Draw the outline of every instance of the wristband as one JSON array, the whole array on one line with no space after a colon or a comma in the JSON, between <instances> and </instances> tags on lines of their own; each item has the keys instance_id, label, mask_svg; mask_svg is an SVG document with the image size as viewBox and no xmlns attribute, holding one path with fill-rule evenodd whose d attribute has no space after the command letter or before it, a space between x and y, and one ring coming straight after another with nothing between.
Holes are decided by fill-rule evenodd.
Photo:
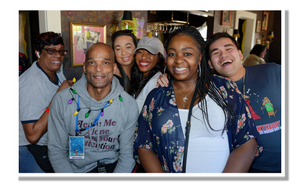
<instances>
[{"instance_id":1,"label":"wristband","mask_svg":"<svg viewBox=\"0 0 300 186\"><path fill-rule=\"evenodd\" d=\"M48 107L45 111L45 112L50 113L48 112L50 111Z\"/></svg>"}]
</instances>

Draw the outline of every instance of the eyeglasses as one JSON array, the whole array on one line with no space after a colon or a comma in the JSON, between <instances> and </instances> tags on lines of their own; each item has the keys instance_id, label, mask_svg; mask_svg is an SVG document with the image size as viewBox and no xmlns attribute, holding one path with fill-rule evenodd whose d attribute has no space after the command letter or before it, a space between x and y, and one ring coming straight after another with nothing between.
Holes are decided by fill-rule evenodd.
<instances>
[{"instance_id":1,"label":"eyeglasses","mask_svg":"<svg viewBox=\"0 0 300 186\"><path fill-rule=\"evenodd\" d=\"M66 50L58 50L50 48L42 48L46 50L48 54L53 55L55 55L58 51L61 56L65 56L66 55L68 51Z\"/></svg>"}]
</instances>

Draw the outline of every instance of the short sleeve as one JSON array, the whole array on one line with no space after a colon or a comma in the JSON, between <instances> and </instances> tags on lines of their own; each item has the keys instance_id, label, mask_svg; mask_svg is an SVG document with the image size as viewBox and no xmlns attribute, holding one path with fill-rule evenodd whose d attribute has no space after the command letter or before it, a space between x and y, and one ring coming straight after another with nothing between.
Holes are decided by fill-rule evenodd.
<instances>
[{"instance_id":1,"label":"short sleeve","mask_svg":"<svg viewBox=\"0 0 300 186\"><path fill-rule=\"evenodd\" d=\"M256 139L257 144L258 144L256 156L260 155L263 149L259 134L257 130L250 111L237 86L234 82L228 79L222 78L220 79L219 80L221 85L220 87L222 94L224 98L228 104L233 110L235 114L235 119L232 124L229 128L232 138L231 151L236 148L242 145L248 141L253 138Z\"/></svg>"},{"instance_id":2,"label":"short sleeve","mask_svg":"<svg viewBox=\"0 0 300 186\"><path fill-rule=\"evenodd\" d=\"M152 146L156 144L153 143L153 136L151 124L152 120L152 117L151 108L153 108L155 103L154 98L153 96L155 91L152 91L148 96L143 106L137 121L136 125L136 129L134 137L134 157L137 162L139 162L139 160L137 150L139 148L143 148L154 151Z\"/></svg>"}]
</instances>

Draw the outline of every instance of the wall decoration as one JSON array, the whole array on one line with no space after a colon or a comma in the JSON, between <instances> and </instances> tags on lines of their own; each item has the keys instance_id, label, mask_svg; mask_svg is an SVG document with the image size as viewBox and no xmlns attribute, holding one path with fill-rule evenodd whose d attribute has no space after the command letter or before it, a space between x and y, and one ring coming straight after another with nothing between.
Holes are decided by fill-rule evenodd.
<instances>
[{"instance_id":1,"label":"wall decoration","mask_svg":"<svg viewBox=\"0 0 300 186\"><path fill-rule=\"evenodd\" d=\"M232 11L222 11L221 24L222 25L226 25L231 26L231 23Z\"/></svg>"},{"instance_id":2,"label":"wall decoration","mask_svg":"<svg viewBox=\"0 0 300 186\"><path fill-rule=\"evenodd\" d=\"M257 20L256 25L256 33L260 33L261 29L261 20Z\"/></svg>"},{"instance_id":3,"label":"wall decoration","mask_svg":"<svg viewBox=\"0 0 300 186\"><path fill-rule=\"evenodd\" d=\"M256 44L261 44L261 39L256 39Z\"/></svg>"},{"instance_id":4,"label":"wall decoration","mask_svg":"<svg viewBox=\"0 0 300 186\"><path fill-rule=\"evenodd\" d=\"M267 12L263 12L262 29L261 27L262 30L267 30L268 22L269 13Z\"/></svg>"},{"instance_id":5,"label":"wall decoration","mask_svg":"<svg viewBox=\"0 0 300 186\"><path fill-rule=\"evenodd\" d=\"M71 66L73 67L78 66L82 66L85 60L85 55L88 48L93 44L99 42L106 43L106 25L99 25L95 23L82 23L70 22L70 27L71 57Z\"/></svg>"}]
</instances>

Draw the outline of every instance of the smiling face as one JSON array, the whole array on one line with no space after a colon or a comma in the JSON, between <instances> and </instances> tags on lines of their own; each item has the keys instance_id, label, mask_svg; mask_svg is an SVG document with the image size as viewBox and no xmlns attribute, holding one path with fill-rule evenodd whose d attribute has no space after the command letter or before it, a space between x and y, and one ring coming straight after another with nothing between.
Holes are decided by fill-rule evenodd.
<instances>
[{"instance_id":1,"label":"smiling face","mask_svg":"<svg viewBox=\"0 0 300 186\"><path fill-rule=\"evenodd\" d=\"M143 73L143 78L144 78L148 75L152 68L154 68L158 61L158 54L151 54L150 52L145 49L140 49L138 50L137 50L135 59L140 71Z\"/></svg>"},{"instance_id":2,"label":"smiling face","mask_svg":"<svg viewBox=\"0 0 300 186\"><path fill-rule=\"evenodd\" d=\"M107 45L100 43L98 43L91 46L87 53L86 59L83 68L84 73L86 74L87 82L87 86L88 90L91 89L105 89L110 90L111 80L112 82L113 77L113 73L116 67L116 65L114 62L114 56L112 48L111 48Z\"/></svg>"},{"instance_id":3,"label":"smiling face","mask_svg":"<svg viewBox=\"0 0 300 186\"><path fill-rule=\"evenodd\" d=\"M45 45L40 54L39 52L40 59L39 57L38 63L41 67L47 74L55 72L59 70L63 61L64 57L64 56L59 54L59 52L55 52L57 53L53 55L47 53L46 49L49 49L64 50L64 46L62 44L54 45L50 44L52 45ZM38 51L36 49L35 53L37 54Z\"/></svg>"},{"instance_id":4,"label":"smiling face","mask_svg":"<svg viewBox=\"0 0 300 186\"><path fill-rule=\"evenodd\" d=\"M209 48L209 52L210 58L209 62L210 68L214 69L217 73L234 81L236 81L242 78L244 73L243 68L243 64L242 66L241 60L243 56L240 50L238 50L234 43L233 43L231 39L227 38L220 38L211 44Z\"/></svg>"},{"instance_id":5,"label":"smiling face","mask_svg":"<svg viewBox=\"0 0 300 186\"><path fill-rule=\"evenodd\" d=\"M123 66L133 65L134 55L134 53L133 53L136 48L133 42L133 39L129 36L120 36L116 38L114 42L114 51L116 56L116 60Z\"/></svg>"},{"instance_id":6,"label":"smiling face","mask_svg":"<svg viewBox=\"0 0 300 186\"><path fill-rule=\"evenodd\" d=\"M193 38L187 35L179 34L178 34L171 39L168 46L167 51L168 56L167 59L167 66L168 70L175 80L187 81L191 80L193 81L197 79L198 75L198 67L201 62L202 56L202 55L199 49L199 44L196 43Z\"/></svg>"}]
</instances>

